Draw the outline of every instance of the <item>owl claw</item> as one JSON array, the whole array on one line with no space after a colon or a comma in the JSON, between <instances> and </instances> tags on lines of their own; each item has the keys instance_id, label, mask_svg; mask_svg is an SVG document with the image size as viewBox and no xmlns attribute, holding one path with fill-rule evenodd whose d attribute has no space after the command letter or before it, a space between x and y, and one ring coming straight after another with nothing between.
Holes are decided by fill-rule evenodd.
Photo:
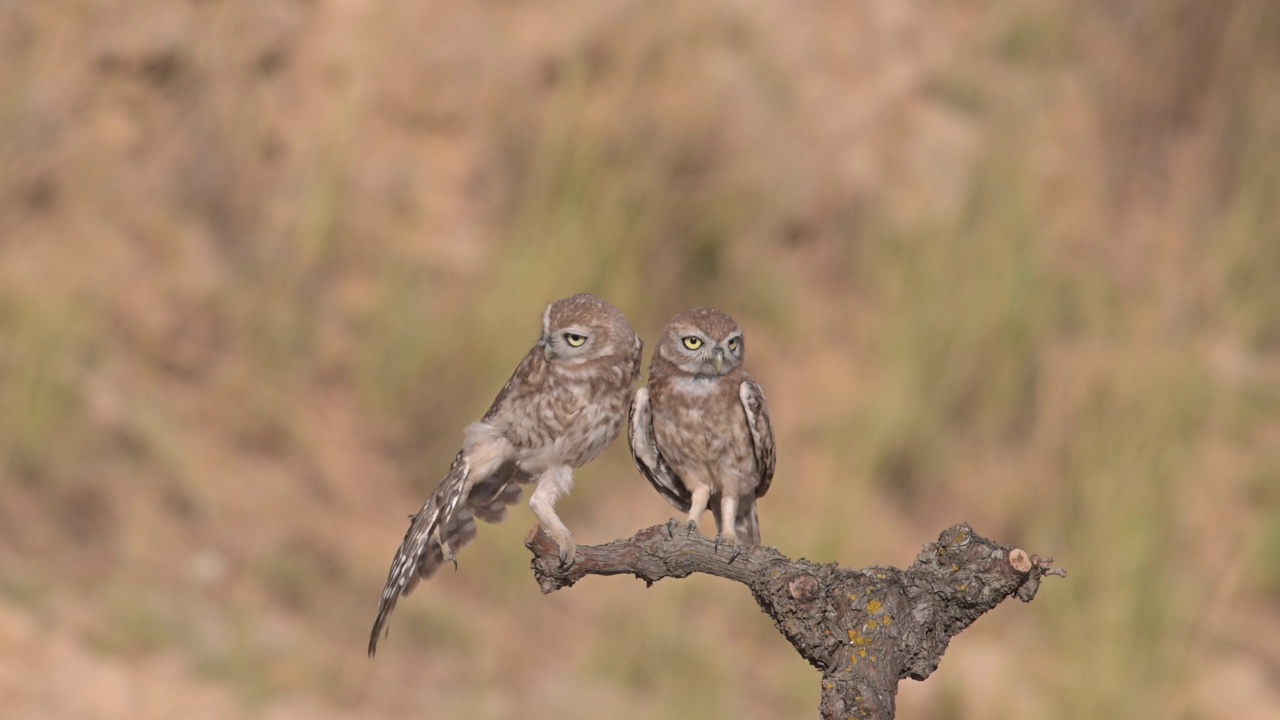
<instances>
[{"instance_id":1,"label":"owl claw","mask_svg":"<svg viewBox=\"0 0 1280 720\"><path fill-rule=\"evenodd\" d=\"M721 545L727 545L732 547L732 553L727 563L732 563L741 553L741 548L736 538L732 536L727 536L723 534L717 534L714 540L714 546L717 556Z\"/></svg>"},{"instance_id":2,"label":"owl claw","mask_svg":"<svg viewBox=\"0 0 1280 720\"><path fill-rule=\"evenodd\" d=\"M666 524L666 528L668 533L668 538L669 540L674 538L674 528L677 526L678 522L675 518L670 518Z\"/></svg>"},{"instance_id":3,"label":"owl claw","mask_svg":"<svg viewBox=\"0 0 1280 720\"><path fill-rule=\"evenodd\" d=\"M698 533L698 524L696 520L689 520L687 524L687 529L686 538L691 537Z\"/></svg>"},{"instance_id":4,"label":"owl claw","mask_svg":"<svg viewBox=\"0 0 1280 720\"><path fill-rule=\"evenodd\" d=\"M560 564L558 569L562 572L567 571L572 568L576 561L576 552L564 547L561 551L559 555Z\"/></svg>"},{"instance_id":5,"label":"owl claw","mask_svg":"<svg viewBox=\"0 0 1280 720\"><path fill-rule=\"evenodd\" d=\"M455 572L458 568L458 563L455 555L440 529L441 528L437 528L434 534L434 538L438 545L442 556L442 560L449 562L454 566Z\"/></svg>"}]
</instances>

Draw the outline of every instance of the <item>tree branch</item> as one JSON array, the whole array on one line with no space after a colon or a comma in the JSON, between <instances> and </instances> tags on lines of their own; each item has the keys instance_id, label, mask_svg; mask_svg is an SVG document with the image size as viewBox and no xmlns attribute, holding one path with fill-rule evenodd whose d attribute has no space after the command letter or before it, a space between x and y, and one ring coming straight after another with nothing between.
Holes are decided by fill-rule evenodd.
<instances>
[{"instance_id":1,"label":"tree branch","mask_svg":"<svg viewBox=\"0 0 1280 720\"><path fill-rule=\"evenodd\" d=\"M1052 558L1043 559L1016 548L999 545L976 534L967 523L944 530L936 542L926 544L910 568L850 569L788 558L773 547L745 546L735 555L733 547L719 546L686 525L672 523L643 529L631 537L595 546L578 546L575 565L560 569L557 544L534 525L525 540L534 557L530 565L544 594L568 587L587 575L634 575L650 585L658 580L704 573L743 583L801 656L822 672L821 718L870 718L886 720L894 716L898 680L905 678L924 680L936 669L951 638L1011 595L1027 603L1035 597L1042 577L1067 573L1052 566Z\"/></svg>"}]
</instances>

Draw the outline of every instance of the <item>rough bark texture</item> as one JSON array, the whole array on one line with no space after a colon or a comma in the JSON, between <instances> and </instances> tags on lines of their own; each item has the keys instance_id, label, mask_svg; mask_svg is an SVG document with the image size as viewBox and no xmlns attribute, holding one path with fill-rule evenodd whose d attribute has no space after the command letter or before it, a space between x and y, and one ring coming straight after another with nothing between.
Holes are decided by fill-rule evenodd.
<instances>
[{"instance_id":1,"label":"rough bark texture","mask_svg":"<svg viewBox=\"0 0 1280 720\"><path fill-rule=\"evenodd\" d=\"M631 574L649 583L703 572L742 583L804 659L822 672L821 718L893 718L898 680L905 678L924 680L936 669L951 638L1011 595L1028 602L1034 598L1042 577L1066 573L1051 566L1052 561L982 538L965 523L944 530L935 542L926 545L909 569L879 568L854 569L790 559L772 547L743 547L737 554L679 523L643 529L631 537L596 546L579 546L574 566L560 569L557 546L536 525L525 540L534 557L530 565L544 593L568 587L587 575Z\"/></svg>"}]
</instances>

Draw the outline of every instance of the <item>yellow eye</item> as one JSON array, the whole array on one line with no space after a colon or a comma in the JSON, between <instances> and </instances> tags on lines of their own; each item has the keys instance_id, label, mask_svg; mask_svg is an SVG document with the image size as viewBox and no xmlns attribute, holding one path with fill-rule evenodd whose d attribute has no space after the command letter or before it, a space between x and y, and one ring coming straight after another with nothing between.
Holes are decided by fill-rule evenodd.
<instances>
[{"instance_id":1,"label":"yellow eye","mask_svg":"<svg viewBox=\"0 0 1280 720\"><path fill-rule=\"evenodd\" d=\"M574 333L565 333L563 337L568 345L575 348L583 345L586 340L586 336Z\"/></svg>"},{"instance_id":2,"label":"yellow eye","mask_svg":"<svg viewBox=\"0 0 1280 720\"><path fill-rule=\"evenodd\" d=\"M730 351L735 353L738 351L740 344L740 340L737 338L733 338L728 341L727 346Z\"/></svg>"},{"instance_id":3,"label":"yellow eye","mask_svg":"<svg viewBox=\"0 0 1280 720\"><path fill-rule=\"evenodd\" d=\"M693 336L689 336L682 339L684 346L690 350L698 350L703 344L702 339Z\"/></svg>"}]
</instances>

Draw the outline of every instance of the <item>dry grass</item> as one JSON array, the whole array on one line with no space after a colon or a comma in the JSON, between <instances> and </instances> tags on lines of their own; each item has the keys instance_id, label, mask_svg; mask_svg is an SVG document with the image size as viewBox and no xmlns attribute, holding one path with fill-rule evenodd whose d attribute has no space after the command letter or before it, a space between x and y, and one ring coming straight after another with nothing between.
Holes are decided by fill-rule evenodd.
<instances>
[{"instance_id":1,"label":"dry grass","mask_svg":"<svg viewBox=\"0 0 1280 720\"><path fill-rule=\"evenodd\" d=\"M683 2L666 10L619 0L552 13L523 5L236 3L0 4L0 492L0 615L48 626L81 656L164 697L219 696L245 717L391 717L413 712L449 717L790 717L811 713L815 681L738 591L701 578L647 590L618 579L543 599L528 578L522 508L465 552L461 567L406 600L376 663L363 660L363 635L402 522L447 467L462 425L479 414L532 338L543 302L583 289L610 297L650 341L671 312L705 302L733 311L753 336L751 366L770 394L781 444L780 478L763 507L766 538L791 554L855 564L904 562L942 524L969 519L989 534L1054 554L1073 573L1029 607L1003 610L960 637L936 678L903 691L902 717L1270 717L1280 706L1273 670L1280 661L1280 205L1280 15L1266 0L1008 3L986 8L891 2L802 8ZM618 447L582 473L564 515L585 542L604 540L667 517ZM0 678L58 678L58 654L26 667L0 661ZM56 717L70 706L28 692L18 716ZM1214 704L1222 666L1232 668L1231 704ZM120 716L167 717L159 699Z\"/></svg>"}]
</instances>

